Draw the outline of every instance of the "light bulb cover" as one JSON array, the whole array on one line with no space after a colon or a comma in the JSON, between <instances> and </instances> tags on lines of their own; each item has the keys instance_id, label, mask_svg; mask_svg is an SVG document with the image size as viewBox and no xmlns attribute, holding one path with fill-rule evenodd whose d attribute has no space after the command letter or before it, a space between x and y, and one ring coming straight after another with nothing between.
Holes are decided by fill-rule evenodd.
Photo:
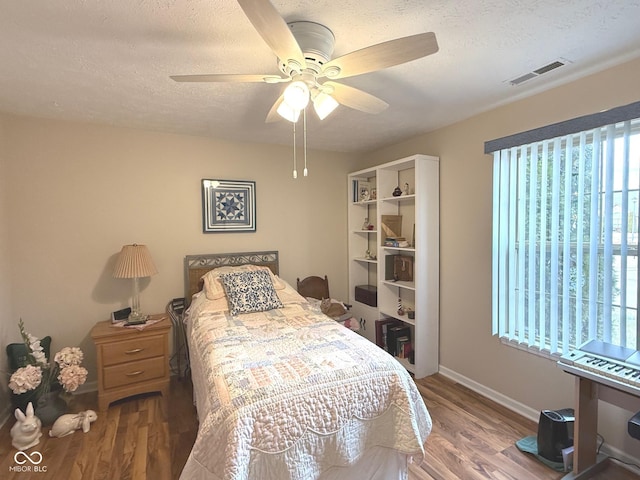
<instances>
[{"instance_id":1,"label":"light bulb cover","mask_svg":"<svg viewBox=\"0 0 640 480\"><path fill-rule=\"evenodd\" d=\"M337 108L339 104L334 98L323 92L319 92L313 100L314 109L319 118L323 120Z\"/></svg>"},{"instance_id":2,"label":"light bulb cover","mask_svg":"<svg viewBox=\"0 0 640 480\"><path fill-rule=\"evenodd\" d=\"M309 89L305 82L298 80L288 85L284 92L284 103L288 104L289 107L296 110L303 110L308 105L309 99Z\"/></svg>"},{"instance_id":3,"label":"light bulb cover","mask_svg":"<svg viewBox=\"0 0 640 480\"><path fill-rule=\"evenodd\" d=\"M300 110L296 110L290 107L287 103L283 101L277 108L277 113L286 120L295 123L298 119L300 115Z\"/></svg>"}]
</instances>

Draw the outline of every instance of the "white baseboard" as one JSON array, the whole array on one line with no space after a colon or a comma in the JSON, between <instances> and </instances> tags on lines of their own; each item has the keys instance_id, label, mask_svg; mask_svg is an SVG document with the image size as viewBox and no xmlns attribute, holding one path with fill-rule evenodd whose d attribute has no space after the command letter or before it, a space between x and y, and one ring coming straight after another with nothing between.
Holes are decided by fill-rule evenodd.
<instances>
[{"instance_id":1,"label":"white baseboard","mask_svg":"<svg viewBox=\"0 0 640 480\"><path fill-rule=\"evenodd\" d=\"M438 370L440 374L456 382L517 413L528 419L538 423L540 412L487 387L441 365ZM631 456L615 447L605 443L602 447L601 452L607 456L613 457L628 463L636 464L640 464L640 459ZM635 469L630 471L636 472Z\"/></svg>"},{"instance_id":2,"label":"white baseboard","mask_svg":"<svg viewBox=\"0 0 640 480\"><path fill-rule=\"evenodd\" d=\"M454 371L440 365L439 373L448 378L484 396L532 421L538 423L540 412L510 398L498 392L468 378Z\"/></svg>"}]
</instances>

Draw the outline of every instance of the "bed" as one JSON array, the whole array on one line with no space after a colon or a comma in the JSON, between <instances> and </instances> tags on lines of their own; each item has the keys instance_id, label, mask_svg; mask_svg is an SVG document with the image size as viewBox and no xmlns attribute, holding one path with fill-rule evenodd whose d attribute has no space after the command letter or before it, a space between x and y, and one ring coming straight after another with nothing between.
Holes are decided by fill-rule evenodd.
<instances>
[{"instance_id":1,"label":"bed","mask_svg":"<svg viewBox=\"0 0 640 480\"><path fill-rule=\"evenodd\" d=\"M185 257L185 295L191 302L184 318L199 426L197 437L181 475L183 480L401 480L407 478L408 462L422 462L425 442L431 430L431 418L411 377L396 360L374 344L322 314L318 307L300 296L293 287L279 277L278 251L233 254L193 255Z\"/></svg>"}]
</instances>

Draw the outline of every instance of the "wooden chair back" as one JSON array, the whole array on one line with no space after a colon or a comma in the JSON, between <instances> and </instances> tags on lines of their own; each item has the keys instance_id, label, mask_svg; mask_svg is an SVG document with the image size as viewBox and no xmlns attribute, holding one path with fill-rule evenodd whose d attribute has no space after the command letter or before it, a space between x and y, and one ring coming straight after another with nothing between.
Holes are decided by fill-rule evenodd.
<instances>
[{"instance_id":1,"label":"wooden chair back","mask_svg":"<svg viewBox=\"0 0 640 480\"><path fill-rule=\"evenodd\" d=\"M323 299L330 298L328 282L327 276L325 274L324 278L317 276L310 276L301 280L297 277L297 290L300 295L321 300Z\"/></svg>"}]
</instances>

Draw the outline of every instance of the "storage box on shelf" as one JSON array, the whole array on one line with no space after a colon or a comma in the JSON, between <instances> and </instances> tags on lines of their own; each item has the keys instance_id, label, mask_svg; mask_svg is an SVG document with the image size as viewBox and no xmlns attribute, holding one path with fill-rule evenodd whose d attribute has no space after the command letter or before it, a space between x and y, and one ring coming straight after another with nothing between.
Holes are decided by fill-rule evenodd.
<instances>
[{"instance_id":1,"label":"storage box on shelf","mask_svg":"<svg viewBox=\"0 0 640 480\"><path fill-rule=\"evenodd\" d=\"M350 302L356 315L369 320L369 327L363 333L372 341L376 341L376 320L384 321L394 319L400 322L404 332L400 342L389 349L404 366L419 378L438 371L439 285L439 158L431 156L413 154L412 156L349 174L348 178L350 203L348 207L349 235L349 274ZM377 306L373 307L362 302L362 289L356 295L356 288L365 285L377 286ZM363 185L370 190L375 189L375 201L363 194ZM373 230L365 230L363 222L366 217L373 226Z\"/></svg>"},{"instance_id":2,"label":"storage box on shelf","mask_svg":"<svg viewBox=\"0 0 640 480\"><path fill-rule=\"evenodd\" d=\"M360 285L355 287L355 298L356 302L362 303L372 307L377 307L377 285L366 285Z\"/></svg>"}]
</instances>

